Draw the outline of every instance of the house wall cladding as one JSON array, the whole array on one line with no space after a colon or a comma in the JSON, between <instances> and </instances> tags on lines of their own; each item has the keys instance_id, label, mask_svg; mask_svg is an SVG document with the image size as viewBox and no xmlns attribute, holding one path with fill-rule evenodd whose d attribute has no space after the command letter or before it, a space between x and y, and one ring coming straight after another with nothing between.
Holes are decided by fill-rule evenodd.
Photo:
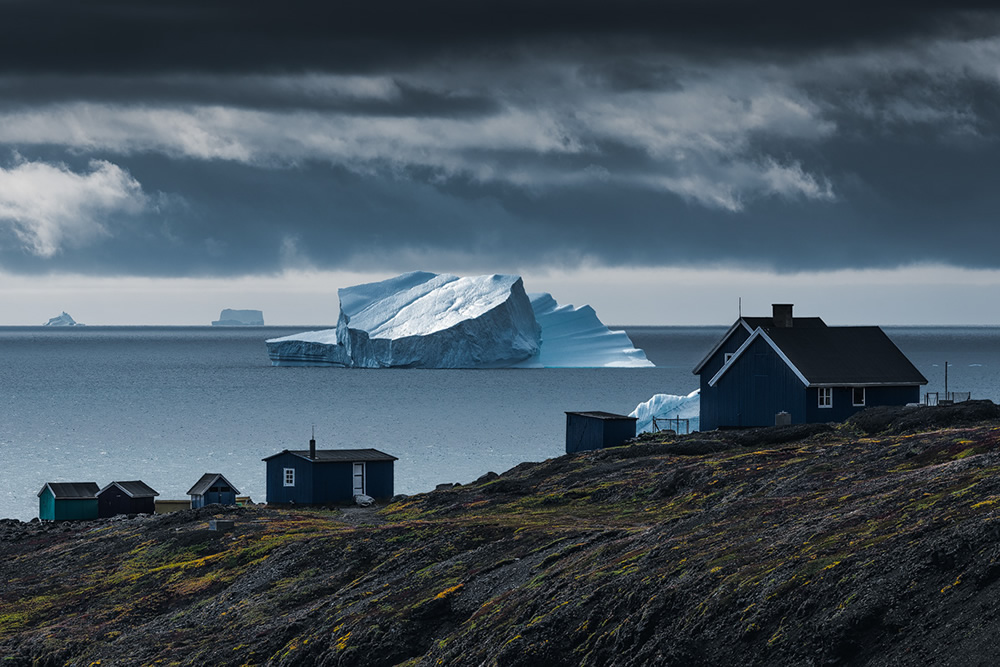
<instances>
[{"instance_id":1,"label":"house wall cladding","mask_svg":"<svg viewBox=\"0 0 1000 667\"><path fill-rule=\"evenodd\" d=\"M712 356L706 363L700 374L700 397L701 408L700 429L704 431L716 429L721 422L718 407L719 388L710 386L709 382L725 363L725 355L734 353L751 336L741 324L730 337Z\"/></svg>"},{"instance_id":2,"label":"house wall cladding","mask_svg":"<svg viewBox=\"0 0 1000 667\"><path fill-rule=\"evenodd\" d=\"M394 467L393 462L389 461L366 462L366 489L367 495L377 498L388 498L394 495Z\"/></svg>"},{"instance_id":3,"label":"house wall cladding","mask_svg":"<svg viewBox=\"0 0 1000 667\"><path fill-rule=\"evenodd\" d=\"M308 504L312 502L312 491L313 483L312 474L314 465L296 455L289 453L283 453L267 461L266 474L267 502L275 504ZM287 467L295 470L295 485L290 487L284 486L284 471Z\"/></svg>"},{"instance_id":4,"label":"house wall cladding","mask_svg":"<svg viewBox=\"0 0 1000 667\"><path fill-rule=\"evenodd\" d=\"M155 497L133 498L117 487L113 486L98 494L98 517L105 518L115 516L119 514L137 514L142 513L153 514L155 510Z\"/></svg>"},{"instance_id":5,"label":"house wall cladding","mask_svg":"<svg viewBox=\"0 0 1000 667\"><path fill-rule=\"evenodd\" d=\"M747 427L752 426L774 426L776 413L783 411L790 413L792 423L803 423L807 416L805 385L774 351L763 338L757 338L720 379L715 385L715 400L710 402L714 409L707 425L704 413L700 424L703 430L715 429L719 424ZM744 386L752 389L744 392Z\"/></svg>"},{"instance_id":6,"label":"house wall cladding","mask_svg":"<svg viewBox=\"0 0 1000 667\"><path fill-rule=\"evenodd\" d=\"M920 388L918 384L910 386L894 386L866 387L865 406L853 406L853 387L833 387L833 404L831 408L822 408L818 407L819 395L819 388L815 387L808 388L806 402L808 422L842 421L867 408L888 405L903 405L920 401ZM797 423L793 418L793 423Z\"/></svg>"},{"instance_id":7,"label":"house wall cladding","mask_svg":"<svg viewBox=\"0 0 1000 667\"><path fill-rule=\"evenodd\" d=\"M43 520L83 520L94 519L98 517L98 502L96 498L90 499L57 499L52 496L51 492L47 491L40 496L39 509L39 518Z\"/></svg>"},{"instance_id":8,"label":"house wall cladding","mask_svg":"<svg viewBox=\"0 0 1000 667\"><path fill-rule=\"evenodd\" d=\"M268 460L266 470L267 502L277 504L337 504L353 501L353 461L314 463L294 454L285 453ZM377 498L390 498L394 493L394 467L392 461L365 461L365 488L367 495ZM295 470L295 487L284 487L284 471L287 467Z\"/></svg>"}]
</instances>

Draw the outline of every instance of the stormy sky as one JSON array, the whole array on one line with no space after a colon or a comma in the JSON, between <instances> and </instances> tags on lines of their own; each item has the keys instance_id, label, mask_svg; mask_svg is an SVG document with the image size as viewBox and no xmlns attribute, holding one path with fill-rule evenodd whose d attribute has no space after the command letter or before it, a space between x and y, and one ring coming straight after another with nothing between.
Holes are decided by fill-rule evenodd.
<instances>
[{"instance_id":1,"label":"stormy sky","mask_svg":"<svg viewBox=\"0 0 1000 667\"><path fill-rule=\"evenodd\" d=\"M0 324L30 324L65 311L94 323L205 323L224 307L262 307L272 323L328 322L336 320L336 287L416 269L460 273L522 273L529 291L551 291L560 301L591 302L606 321L620 323L718 323L731 321L739 296L756 312L784 299L834 323L1000 323L1000 186L1000 15L984 3L753 3L744 1L622 2L293 2L0 0Z\"/></svg>"}]
</instances>

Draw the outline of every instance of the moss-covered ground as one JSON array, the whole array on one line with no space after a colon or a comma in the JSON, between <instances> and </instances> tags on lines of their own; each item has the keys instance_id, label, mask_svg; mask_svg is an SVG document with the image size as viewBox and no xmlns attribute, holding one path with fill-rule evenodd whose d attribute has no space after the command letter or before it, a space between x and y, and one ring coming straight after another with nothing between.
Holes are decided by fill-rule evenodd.
<instances>
[{"instance_id":1,"label":"moss-covered ground","mask_svg":"<svg viewBox=\"0 0 1000 667\"><path fill-rule=\"evenodd\" d=\"M995 664L1000 620L1000 422L991 420L918 429L866 428L863 422L812 431L790 441L779 432L649 439L635 445L556 458L468 484L399 500L378 510L295 510L215 507L155 517L44 525L4 522L0 527L0 651L4 665L648 665ZM234 532L207 529L212 516L236 519Z\"/></svg>"}]
</instances>

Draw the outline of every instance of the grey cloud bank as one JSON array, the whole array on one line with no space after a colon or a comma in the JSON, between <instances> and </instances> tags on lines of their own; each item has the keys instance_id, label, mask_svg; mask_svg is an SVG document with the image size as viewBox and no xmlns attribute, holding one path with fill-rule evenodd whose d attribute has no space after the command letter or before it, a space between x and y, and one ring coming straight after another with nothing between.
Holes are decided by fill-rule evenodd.
<instances>
[{"instance_id":1,"label":"grey cloud bank","mask_svg":"<svg viewBox=\"0 0 1000 667\"><path fill-rule=\"evenodd\" d=\"M725 2L638 3L371 3L361 6L208 2L86 3L9 0L0 4L0 271L15 274L71 273L144 276L245 276L301 268L397 272L418 268L479 272L593 265L612 267L732 266L782 272L940 264L972 268L1000 268L996 148L1000 118L1000 21L987 9L865 3L798 9L796 5Z\"/></svg>"}]
</instances>

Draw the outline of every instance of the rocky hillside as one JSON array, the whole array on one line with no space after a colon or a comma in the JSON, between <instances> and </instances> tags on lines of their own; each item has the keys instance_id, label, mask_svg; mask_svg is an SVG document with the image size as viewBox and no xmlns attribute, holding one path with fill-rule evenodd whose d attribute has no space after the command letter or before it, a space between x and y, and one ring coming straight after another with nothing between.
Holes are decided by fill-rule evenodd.
<instances>
[{"instance_id":1,"label":"rocky hillside","mask_svg":"<svg viewBox=\"0 0 1000 667\"><path fill-rule=\"evenodd\" d=\"M4 666L39 665L769 665L995 665L1000 647L1000 411L990 403L972 403L954 408L868 411L847 425L772 429L658 440L530 464L465 485L403 499L378 510L206 509L159 516L53 525L0 523L0 651ZM207 530L211 517L236 519L232 533Z\"/></svg>"}]
</instances>

